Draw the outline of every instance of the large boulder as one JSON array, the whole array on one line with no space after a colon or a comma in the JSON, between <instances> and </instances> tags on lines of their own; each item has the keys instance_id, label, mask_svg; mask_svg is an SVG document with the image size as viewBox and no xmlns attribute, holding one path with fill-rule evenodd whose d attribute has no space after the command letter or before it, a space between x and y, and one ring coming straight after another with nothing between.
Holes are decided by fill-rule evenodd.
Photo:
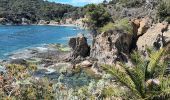
<instances>
[{"instance_id":1,"label":"large boulder","mask_svg":"<svg viewBox=\"0 0 170 100\"><path fill-rule=\"evenodd\" d=\"M137 42L137 46L139 50L144 50L148 47L156 47L154 48L158 49L167 45L170 41L170 25L169 28L167 23L158 23L152 26L152 27L148 29L146 33L145 33L140 37L139 38Z\"/></svg>"},{"instance_id":2,"label":"large boulder","mask_svg":"<svg viewBox=\"0 0 170 100\"><path fill-rule=\"evenodd\" d=\"M88 45L86 37L85 37L82 35L79 36L74 38L71 38L69 42L69 46L72 48L72 52L71 57L73 59L77 58L78 56L81 57L85 58L86 57L90 55L90 46Z\"/></svg>"},{"instance_id":3,"label":"large boulder","mask_svg":"<svg viewBox=\"0 0 170 100\"><path fill-rule=\"evenodd\" d=\"M149 29L152 24L152 19L148 17L143 17L145 18L141 18L135 19L137 18L133 19L132 18L131 24L132 22L133 29L133 33L136 34L137 37L139 37L145 33L146 33L148 29Z\"/></svg>"},{"instance_id":4,"label":"large boulder","mask_svg":"<svg viewBox=\"0 0 170 100\"><path fill-rule=\"evenodd\" d=\"M91 53L90 53L92 58L97 58L100 63L104 63L111 64L118 58L123 59L121 60L127 61L127 59L126 54L127 56L130 52L130 50L132 42L132 36L131 34L127 34L120 30L114 30L112 31L104 32L98 35L94 38L94 42L92 47L91 49Z\"/></svg>"}]
</instances>

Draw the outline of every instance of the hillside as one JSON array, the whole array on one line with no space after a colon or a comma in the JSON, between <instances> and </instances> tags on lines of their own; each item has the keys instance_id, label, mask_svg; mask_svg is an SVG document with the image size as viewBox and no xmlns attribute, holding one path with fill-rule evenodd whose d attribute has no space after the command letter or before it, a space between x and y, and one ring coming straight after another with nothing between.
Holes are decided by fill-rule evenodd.
<instances>
[{"instance_id":1,"label":"hillside","mask_svg":"<svg viewBox=\"0 0 170 100\"><path fill-rule=\"evenodd\" d=\"M63 22L63 24L75 24L79 26L86 27L89 29L89 34L78 34L77 37L67 36L66 39L69 37L68 46L57 44L48 44L44 46L31 49L30 48L10 55L9 59L1 61L0 72L2 72L0 76L0 99L33 100L170 100L170 9L170 0L112 0L109 2L105 1L99 4L89 4L83 7L78 8L67 5L45 2L41 0L31 0L27 1L21 0L17 0L18 2L11 0L12 5L7 1L3 0L4 3L8 4L10 9L3 4L1 17L10 22L16 24L21 23L23 18L30 21L32 23L36 23L41 20L46 21L54 20ZM70 29L69 34L78 29L74 27ZM52 27L61 29L64 27L52 26ZM40 38L35 37L38 42ZM58 39L63 39L58 36L56 33ZM65 28L62 32L66 32ZM20 31L19 35L23 33ZM33 4L34 5L28 5L26 4Z\"/></svg>"},{"instance_id":2,"label":"hillside","mask_svg":"<svg viewBox=\"0 0 170 100\"><path fill-rule=\"evenodd\" d=\"M40 20L58 20L65 16L67 13L71 13L73 11L77 9L77 7L74 7L70 5L62 4L55 3L42 0L0 0L0 18L5 18L4 25L5 23L9 23L20 24L22 22L22 18L28 22L31 23L36 23Z\"/></svg>"}]
</instances>

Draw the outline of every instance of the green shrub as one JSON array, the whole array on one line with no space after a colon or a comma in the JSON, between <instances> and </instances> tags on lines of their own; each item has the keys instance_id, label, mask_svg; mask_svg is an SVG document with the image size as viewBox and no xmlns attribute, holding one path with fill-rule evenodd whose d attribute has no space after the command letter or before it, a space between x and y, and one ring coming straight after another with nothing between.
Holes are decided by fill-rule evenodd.
<instances>
[{"instance_id":1,"label":"green shrub","mask_svg":"<svg viewBox=\"0 0 170 100\"><path fill-rule=\"evenodd\" d=\"M119 3L123 4L123 6L130 7L138 7L143 5L144 0L119 0Z\"/></svg>"},{"instance_id":2,"label":"green shrub","mask_svg":"<svg viewBox=\"0 0 170 100\"><path fill-rule=\"evenodd\" d=\"M107 24L101 28L100 27L100 32L105 32L110 30L114 30L117 29L122 30L127 33L131 34L133 29L132 25L130 24L128 19L126 18L119 20L114 23L111 22Z\"/></svg>"},{"instance_id":3,"label":"green shrub","mask_svg":"<svg viewBox=\"0 0 170 100\"><path fill-rule=\"evenodd\" d=\"M103 5L99 5L92 4L85 6L86 12L86 14L88 18L88 20L86 20L86 22L90 27L94 29L94 28L98 28L101 27L106 24L110 21L111 21L111 16L105 9Z\"/></svg>"},{"instance_id":4,"label":"green shrub","mask_svg":"<svg viewBox=\"0 0 170 100\"><path fill-rule=\"evenodd\" d=\"M159 3L157 15L159 17L160 21L168 21L170 24L170 0L161 0L160 5Z\"/></svg>"},{"instance_id":5,"label":"green shrub","mask_svg":"<svg viewBox=\"0 0 170 100\"><path fill-rule=\"evenodd\" d=\"M105 32L111 30L113 30L114 26L114 23L110 22L101 28L100 29L101 32Z\"/></svg>"},{"instance_id":6,"label":"green shrub","mask_svg":"<svg viewBox=\"0 0 170 100\"><path fill-rule=\"evenodd\" d=\"M133 29L132 25L130 24L128 19L127 18L123 18L125 19L122 19L116 22L117 24L115 26L116 28L124 30L125 32L131 34Z\"/></svg>"},{"instance_id":7,"label":"green shrub","mask_svg":"<svg viewBox=\"0 0 170 100\"><path fill-rule=\"evenodd\" d=\"M101 95L102 93L102 97L106 97L104 98L109 97L110 97L114 95L114 89L111 87L105 87L102 91Z\"/></svg>"}]
</instances>

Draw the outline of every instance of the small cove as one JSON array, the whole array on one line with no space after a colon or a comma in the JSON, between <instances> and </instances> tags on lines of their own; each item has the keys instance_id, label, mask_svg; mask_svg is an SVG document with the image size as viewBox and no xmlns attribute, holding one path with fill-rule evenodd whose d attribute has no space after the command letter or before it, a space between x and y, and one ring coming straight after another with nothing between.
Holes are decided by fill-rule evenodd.
<instances>
[{"instance_id":1,"label":"small cove","mask_svg":"<svg viewBox=\"0 0 170 100\"><path fill-rule=\"evenodd\" d=\"M0 59L2 59L6 58L9 53L14 52L18 50L21 50L27 48L42 46L46 44L50 44L57 43L67 45L68 42L70 37L78 36L76 35L79 33L87 34L89 32L86 30L80 29L77 27L69 26L44 26L46 25L40 26L36 25L20 26L12 26L8 25L10 26L0 26Z\"/></svg>"},{"instance_id":2,"label":"small cove","mask_svg":"<svg viewBox=\"0 0 170 100\"><path fill-rule=\"evenodd\" d=\"M48 47L51 45L53 46L59 44L65 45L67 46L69 39L76 36L80 33L84 34L87 38L91 36L87 33L90 31L79 29L78 27L68 26L39 26L34 25L30 26L0 26L0 47L1 45L0 54L0 59L27 59L25 60L32 62L30 63L34 63L35 60L36 65L39 66L37 71L33 74L33 77L43 78L45 77L51 80L55 83L57 83L59 78L62 75L59 71L60 67L62 68L61 69L66 67L66 66L56 66L47 68L43 67L45 63L41 63L42 59L46 60L46 57L39 58L37 57L35 58L31 56L36 55L31 53L31 52L36 51L38 51L38 53L42 52L42 54L47 54L45 53L50 51L56 53L58 52L54 49L54 51L52 50L46 50L49 49L53 49L53 47ZM60 81L65 84L66 84L71 88L76 86L79 87L86 85L88 85L91 80L96 79L90 75L92 74L88 74L84 69L80 71L76 73L75 73L71 71L70 74L64 75L62 80ZM53 72L49 72L48 70L53 70ZM68 66L67 67L71 67L72 66ZM71 70L70 68L68 69Z\"/></svg>"}]
</instances>

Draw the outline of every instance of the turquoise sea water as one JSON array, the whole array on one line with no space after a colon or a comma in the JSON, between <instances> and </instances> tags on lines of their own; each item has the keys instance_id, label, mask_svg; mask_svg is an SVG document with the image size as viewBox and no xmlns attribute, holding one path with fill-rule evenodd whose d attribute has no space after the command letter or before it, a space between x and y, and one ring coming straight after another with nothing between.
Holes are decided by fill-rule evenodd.
<instances>
[{"instance_id":1,"label":"turquoise sea water","mask_svg":"<svg viewBox=\"0 0 170 100\"><path fill-rule=\"evenodd\" d=\"M5 58L8 53L13 52L17 50L29 47L32 47L41 45L45 44L56 43L67 44L70 37L76 36L78 33L82 33L86 34L87 32L86 30L82 30L75 27L56 26L0 26L0 58Z\"/></svg>"}]
</instances>

